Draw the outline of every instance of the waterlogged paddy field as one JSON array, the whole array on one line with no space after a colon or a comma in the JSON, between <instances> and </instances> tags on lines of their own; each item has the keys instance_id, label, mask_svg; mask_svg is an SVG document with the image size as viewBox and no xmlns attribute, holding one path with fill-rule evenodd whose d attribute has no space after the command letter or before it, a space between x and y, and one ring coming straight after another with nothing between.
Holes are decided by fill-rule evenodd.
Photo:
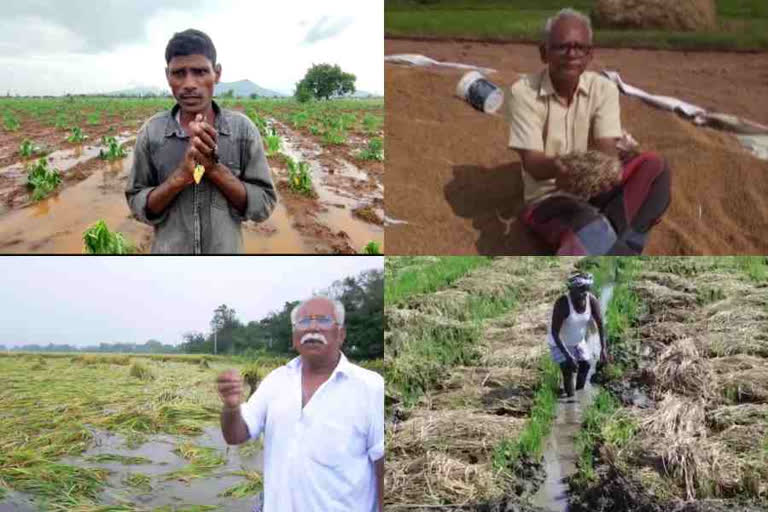
<instances>
[{"instance_id":1,"label":"waterlogged paddy field","mask_svg":"<svg viewBox=\"0 0 768 512\"><path fill-rule=\"evenodd\" d=\"M3 387L0 391L0 510L18 512L41 510L87 512L250 510L262 484L262 448L260 439L231 447L224 442L219 427L220 402L213 381L223 369L234 368L261 376L283 362L277 359L245 365L222 357L178 356L129 357L124 355L23 355L0 358Z\"/></svg>"},{"instance_id":2,"label":"waterlogged paddy field","mask_svg":"<svg viewBox=\"0 0 768 512\"><path fill-rule=\"evenodd\" d=\"M62 253L83 252L82 235L86 228L102 218L110 229L124 234L136 252L148 252L153 230L132 218L123 194L132 162L136 131L148 117L173 105L168 99L94 98L54 99L2 98L0 106L0 252L35 252ZM259 225L247 221L243 226L245 250L250 253L355 253L373 241L383 251L383 99L341 100L300 104L292 100L260 99L256 100L218 99L221 106L243 112L259 127L281 200L271 218ZM33 199L33 189L28 186L29 167L42 157L60 174L60 183L42 200ZM112 161L99 159L99 152L108 149L104 136L111 136L126 149L126 156ZM88 136L83 140L72 135Z\"/></svg>"},{"instance_id":3,"label":"waterlogged paddy field","mask_svg":"<svg viewBox=\"0 0 768 512\"><path fill-rule=\"evenodd\" d=\"M388 285L386 345L387 375L387 510L434 510L442 505L463 505L465 510L508 510L639 511L756 511L768 508L768 266L764 257L628 258L455 258L412 257L387 259ZM606 316L612 365L596 377L601 386L591 405L563 406L557 396L558 370L548 362L545 337L553 302L564 289L564 278L575 268L590 269L597 277L596 290L613 283ZM549 469L570 466L571 470L558 497L548 491ZM554 452L570 460L546 460L552 442L563 442ZM560 418L562 409L578 412L578 418ZM414 285L411 275L416 269L424 278ZM576 430L562 437L561 428Z\"/></svg>"}]
</instances>

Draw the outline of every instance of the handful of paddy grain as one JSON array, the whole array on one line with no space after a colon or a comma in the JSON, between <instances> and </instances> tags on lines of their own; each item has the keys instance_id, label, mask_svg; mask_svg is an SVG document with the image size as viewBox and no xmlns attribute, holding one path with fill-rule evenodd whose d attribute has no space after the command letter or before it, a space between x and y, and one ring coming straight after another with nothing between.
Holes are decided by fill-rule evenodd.
<instances>
[{"instance_id":1,"label":"handful of paddy grain","mask_svg":"<svg viewBox=\"0 0 768 512\"><path fill-rule=\"evenodd\" d=\"M622 177L622 167L619 159L596 150L590 150L585 152L575 152L556 158L562 165L563 170L555 178L556 187L561 190L583 199L587 200L620 184Z\"/></svg>"}]
</instances>

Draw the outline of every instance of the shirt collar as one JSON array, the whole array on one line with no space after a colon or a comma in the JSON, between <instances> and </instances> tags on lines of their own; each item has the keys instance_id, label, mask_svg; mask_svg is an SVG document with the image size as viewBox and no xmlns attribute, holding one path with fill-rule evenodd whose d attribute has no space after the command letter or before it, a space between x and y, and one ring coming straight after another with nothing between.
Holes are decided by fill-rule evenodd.
<instances>
[{"instance_id":1,"label":"shirt collar","mask_svg":"<svg viewBox=\"0 0 768 512\"><path fill-rule=\"evenodd\" d=\"M165 136L168 137L172 135L175 135L180 138L184 138L189 137L184 132L175 118L177 113L180 109L180 105L176 103L170 112L170 116L166 125ZM225 116L222 115L222 111L218 104L212 99L212 106L215 116L214 126L219 134L227 135L231 135L231 129L228 121Z\"/></svg>"},{"instance_id":2,"label":"shirt collar","mask_svg":"<svg viewBox=\"0 0 768 512\"><path fill-rule=\"evenodd\" d=\"M341 351L339 361L336 367L333 371L329 379L333 379L338 374L340 374L348 377L351 375L352 365L343 353ZM301 360L301 356L297 356L286 364L287 368L299 372L302 366Z\"/></svg>"},{"instance_id":3,"label":"shirt collar","mask_svg":"<svg viewBox=\"0 0 768 512\"><path fill-rule=\"evenodd\" d=\"M549 70L550 69L546 68L542 71L542 77L539 89L539 97L544 96L557 95L550 77ZM579 82L577 87L577 91L588 96L588 90L584 73L582 73L579 78Z\"/></svg>"}]
</instances>

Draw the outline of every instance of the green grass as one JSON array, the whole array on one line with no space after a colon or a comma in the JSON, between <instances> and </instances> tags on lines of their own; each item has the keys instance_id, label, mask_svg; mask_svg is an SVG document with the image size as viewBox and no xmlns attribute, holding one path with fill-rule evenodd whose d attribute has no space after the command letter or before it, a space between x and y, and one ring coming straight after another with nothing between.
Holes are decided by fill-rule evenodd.
<instances>
[{"instance_id":1,"label":"green grass","mask_svg":"<svg viewBox=\"0 0 768 512\"><path fill-rule=\"evenodd\" d=\"M579 456L577 464L578 471L574 480L575 484L579 486L585 485L595 481L594 461L597 444L607 439L619 446L625 445L637 429L637 425L626 417L616 418L611 418L621 405L608 391L601 389L590 406L584 413L582 421L582 428L577 436L576 441L577 452Z\"/></svg>"},{"instance_id":2,"label":"green grass","mask_svg":"<svg viewBox=\"0 0 768 512\"><path fill-rule=\"evenodd\" d=\"M421 257L397 256L399 257L388 257L385 261L386 282L385 289L385 304L393 304L405 300L415 295L433 292L448 286L456 280L478 266L488 265L492 262L492 258L481 256L455 256Z\"/></svg>"},{"instance_id":3,"label":"green grass","mask_svg":"<svg viewBox=\"0 0 768 512\"><path fill-rule=\"evenodd\" d=\"M556 414L557 396L559 385L559 368L548 355L543 355L539 363L539 379L530 414L525 426L516 438L504 438L494 449L492 457L493 466L499 472L504 473L515 474L521 460L539 461L543 452L543 444L551 429L552 422Z\"/></svg>"},{"instance_id":4,"label":"green grass","mask_svg":"<svg viewBox=\"0 0 768 512\"><path fill-rule=\"evenodd\" d=\"M461 37L539 43L545 20L564 7L573 7L587 13L591 10L594 0L517 0L513 2L498 0L388 0L385 5L385 31L387 36ZM719 23L718 29L710 32L672 32L647 30L595 30L595 43L599 46L642 47L678 49L722 49L743 50L768 48L768 4L763 0L716 0Z\"/></svg>"}]
</instances>

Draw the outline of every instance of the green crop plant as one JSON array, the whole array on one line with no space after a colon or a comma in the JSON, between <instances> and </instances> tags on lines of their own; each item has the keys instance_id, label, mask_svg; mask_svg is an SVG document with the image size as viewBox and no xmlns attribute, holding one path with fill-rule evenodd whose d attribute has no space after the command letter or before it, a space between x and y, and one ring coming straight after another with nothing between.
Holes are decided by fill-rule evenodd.
<instances>
[{"instance_id":1,"label":"green crop plant","mask_svg":"<svg viewBox=\"0 0 768 512\"><path fill-rule=\"evenodd\" d=\"M99 112L95 112L87 115L87 124L92 125L96 125L100 124L101 120L101 116Z\"/></svg>"},{"instance_id":2,"label":"green crop plant","mask_svg":"<svg viewBox=\"0 0 768 512\"><path fill-rule=\"evenodd\" d=\"M48 167L48 161L44 158L40 158L34 164L27 166L27 186L32 189L32 198L35 202L41 200L54 190L61 182L61 176L58 169L52 169Z\"/></svg>"},{"instance_id":3,"label":"green crop plant","mask_svg":"<svg viewBox=\"0 0 768 512\"><path fill-rule=\"evenodd\" d=\"M127 155L125 149L121 144L117 142L116 138L112 136L102 136L102 143L109 148L105 151L104 149L100 149L99 156L101 159L110 160L117 160L123 158Z\"/></svg>"},{"instance_id":4,"label":"green crop plant","mask_svg":"<svg viewBox=\"0 0 768 512\"><path fill-rule=\"evenodd\" d=\"M19 152L22 157L30 157L34 155L44 155L47 151L43 147L36 145L29 139L24 139L24 141L20 144L19 148Z\"/></svg>"},{"instance_id":5,"label":"green crop plant","mask_svg":"<svg viewBox=\"0 0 768 512\"><path fill-rule=\"evenodd\" d=\"M5 130L13 132L20 130L20 123L15 117L12 113L6 112L3 117L3 125Z\"/></svg>"},{"instance_id":6,"label":"green crop plant","mask_svg":"<svg viewBox=\"0 0 768 512\"><path fill-rule=\"evenodd\" d=\"M293 114L290 119L290 121L294 128L300 128L305 125L309 118L309 114L305 111L301 111Z\"/></svg>"},{"instance_id":7,"label":"green crop plant","mask_svg":"<svg viewBox=\"0 0 768 512\"><path fill-rule=\"evenodd\" d=\"M297 162L292 159L288 158L286 163L287 163L289 182L289 187L294 191L302 195L309 197L314 197L315 193L312 186L311 176L309 170L309 164L306 162Z\"/></svg>"},{"instance_id":8,"label":"green crop plant","mask_svg":"<svg viewBox=\"0 0 768 512\"><path fill-rule=\"evenodd\" d=\"M120 232L111 232L104 221L100 219L86 230L83 235L84 245L84 252L88 254L130 254L135 250Z\"/></svg>"},{"instance_id":9,"label":"green crop plant","mask_svg":"<svg viewBox=\"0 0 768 512\"><path fill-rule=\"evenodd\" d=\"M381 255L380 244L375 241L369 241L364 247L362 253L368 255Z\"/></svg>"},{"instance_id":10,"label":"green crop plant","mask_svg":"<svg viewBox=\"0 0 768 512\"><path fill-rule=\"evenodd\" d=\"M282 142L281 138L274 128L268 128L266 137L265 135L265 140L267 152L267 156L271 156L279 153L282 146Z\"/></svg>"},{"instance_id":11,"label":"green crop plant","mask_svg":"<svg viewBox=\"0 0 768 512\"><path fill-rule=\"evenodd\" d=\"M79 127L76 126L71 129L71 133L66 139L67 142L75 143L84 142L89 136L85 135Z\"/></svg>"},{"instance_id":12,"label":"green crop plant","mask_svg":"<svg viewBox=\"0 0 768 512\"><path fill-rule=\"evenodd\" d=\"M346 140L346 133L343 129L339 128L331 128L326 130L323 136L323 143L330 145L341 145L345 144Z\"/></svg>"},{"instance_id":13,"label":"green crop plant","mask_svg":"<svg viewBox=\"0 0 768 512\"><path fill-rule=\"evenodd\" d=\"M381 138L375 137L370 139L366 147L358 153L358 158L364 160L368 160L383 161L384 157L383 142Z\"/></svg>"},{"instance_id":14,"label":"green crop plant","mask_svg":"<svg viewBox=\"0 0 768 512\"><path fill-rule=\"evenodd\" d=\"M370 114L365 114L363 121L363 128L365 133L372 134L378 133L383 123L383 119L381 117Z\"/></svg>"}]
</instances>

